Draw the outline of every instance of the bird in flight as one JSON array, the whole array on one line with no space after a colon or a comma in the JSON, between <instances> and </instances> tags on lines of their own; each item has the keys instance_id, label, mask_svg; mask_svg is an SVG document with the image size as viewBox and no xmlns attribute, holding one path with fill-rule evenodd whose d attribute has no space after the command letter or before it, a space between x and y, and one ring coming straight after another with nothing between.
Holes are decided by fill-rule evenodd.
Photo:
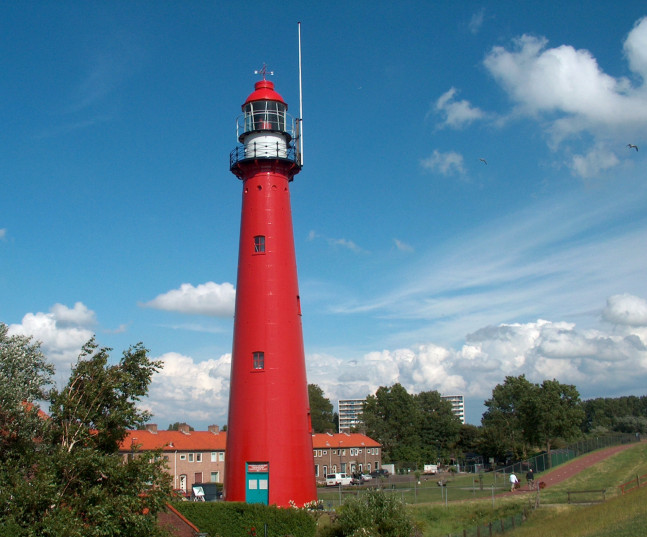
<instances>
[{"instance_id":1,"label":"bird in flight","mask_svg":"<svg viewBox=\"0 0 647 537\"><path fill-rule=\"evenodd\" d=\"M487 161L483 158L479 158L480 161L487 165Z\"/></svg>"},{"instance_id":2,"label":"bird in flight","mask_svg":"<svg viewBox=\"0 0 647 537\"><path fill-rule=\"evenodd\" d=\"M628 144L627 147L631 149L632 148L636 150L637 152L638 150L638 146L633 144Z\"/></svg>"}]
</instances>

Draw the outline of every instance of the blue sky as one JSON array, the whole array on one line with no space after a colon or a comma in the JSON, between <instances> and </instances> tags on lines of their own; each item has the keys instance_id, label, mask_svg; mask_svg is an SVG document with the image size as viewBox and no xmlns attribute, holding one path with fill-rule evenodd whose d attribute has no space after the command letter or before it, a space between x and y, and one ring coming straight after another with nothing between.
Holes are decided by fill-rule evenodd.
<instances>
[{"instance_id":1,"label":"blue sky","mask_svg":"<svg viewBox=\"0 0 647 537\"><path fill-rule=\"evenodd\" d=\"M525 375L535 383L551 377L577 386L583 397L645 395L647 376L647 10L643 2L591 2L584 8L564 2L281 2L64 2L4 2L0 8L0 50L3 62L0 145L0 321L39 340L63 378L89 336L114 349L115 360L128 345L142 341L166 366L154 379L147 403L161 427L184 420L199 428L226 423L242 183L228 171L228 153L236 146L235 121L263 63L275 73L271 80L298 116L297 21L302 23L305 165L291 186L292 203L309 381L319 384L330 399L363 396L399 381L410 391L435 390L466 395L468 422L479 424L483 401L506 375Z\"/></svg>"}]
</instances>

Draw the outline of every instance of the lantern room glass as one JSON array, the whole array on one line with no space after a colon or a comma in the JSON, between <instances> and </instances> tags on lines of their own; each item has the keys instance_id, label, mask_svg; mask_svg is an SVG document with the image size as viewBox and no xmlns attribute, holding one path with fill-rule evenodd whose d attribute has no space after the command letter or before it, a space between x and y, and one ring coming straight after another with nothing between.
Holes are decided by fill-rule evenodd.
<instances>
[{"instance_id":1,"label":"lantern room glass","mask_svg":"<svg viewBox=\"0 0 647 537\"><path fill-rule=\"evenodd\" d=\"M264 130L286 132L286 116L287 108L285 104L275 101L256 101L245 104L244 108L244 132Z\"/></svg>"}]
</instances>

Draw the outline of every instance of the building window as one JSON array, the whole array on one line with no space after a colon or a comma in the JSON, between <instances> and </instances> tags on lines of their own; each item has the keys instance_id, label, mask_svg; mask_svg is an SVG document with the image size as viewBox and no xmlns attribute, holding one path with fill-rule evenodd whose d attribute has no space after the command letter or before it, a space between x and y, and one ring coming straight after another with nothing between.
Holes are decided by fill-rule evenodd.
<instances>
[{"instance_id":1,"label":"building window","mask_svg":"<svg viewBox=\"0 0 647 537\"><path fill-rule=\"evenodd\" d=\"M219 452L219 461L222 462L225 460L225 453L223 452Z\"/></svg>"},{"instance_id":2,"label":"building window","mask_svg":"<svg viewBox=\"0 0 647 537\"><path fill-rule=\"evenodd\" d=\"M217 462L217 452L211 452L211 462Z\"/></svg>"},{"instance_id":3,"label":"building window","mask_svg":"<svg viewBox=\"0 0 647 537\"><path fill-rule=\"evenodd\" d=\"M315 464L315 477L319 477L319 465L317 464Z\"/></svg>"},{"instance_id":4,"label":"building window","mask_svg":"<svg viewBox=\"0 0 647 537\"><path fill-rule=\"evenodd\" d=\"M189 453L188 456L188 462L194 462L194 455L193 453Z\"/></svg>"},{"instance_id":5,"label":"building window","mask_svg":"<svg viewBox=\"0 0 647 537\"><path fill-rule=\"evenodd\" d=\"M264 352L254 352L253 355L253 369L258 370L263 370L264 368Z\"/></svg>"},{"instance_id":6,"label":"building window","mask_svg":"<svg viewBox=\"0 0 647 537\"><path fill-rule=\"evenodd\" d=\"M210 473L210 481L213 483L219 482L219 472L217 471Z\"/></svg>"},{"instance_id":7,"label":"building window","mask_svg":"<svg viewBox=\"0 0 647 537\"><path fill-rule=\"evenodd\" d=\"M202 462L202 453L197 453L196 456L196 462Z\"/></svg>"},{"instance_id":8,"label":"building window","mask_svg":"<svg viewBox=\"0 0 647 537\"><path fill-rule=\"evenodd\" d=\"M265 253L265 236L261 235L259 235L254 237L254 253Z\"/></svg>"},{"instance_id":9,"label":"building window","mask_svg":"<svg viewBox=\"0 0 647 537\"><path fill-rule=\"evenodd\" d=\"M180 460L186 460L186 454L181 454L180 456Z\"/></svg>"}]
</instances>

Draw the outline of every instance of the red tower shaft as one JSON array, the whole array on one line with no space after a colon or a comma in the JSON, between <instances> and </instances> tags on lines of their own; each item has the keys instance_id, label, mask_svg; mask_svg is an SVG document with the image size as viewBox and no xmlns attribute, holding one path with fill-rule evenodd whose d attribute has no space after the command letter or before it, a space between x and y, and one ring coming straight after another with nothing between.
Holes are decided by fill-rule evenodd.
<instances>
[{"instance_id":1,"label":"red tower shaft","mask_svg":"<svg viewBox=\"0 0 647 537\"><path fill-rule=\"evenodd\" d=\"M296 260L293 235L289 183L300 168L296 160L287 121L287 107L270 82L264 80L256 83L256 89L243 106L242 145L232 152L231 169L243 182L243 190L230 392L225 479L225 500L273 504L288 507L291 501L299 505L317 499L316 489Z\"/></svg>"}]
</instances>

